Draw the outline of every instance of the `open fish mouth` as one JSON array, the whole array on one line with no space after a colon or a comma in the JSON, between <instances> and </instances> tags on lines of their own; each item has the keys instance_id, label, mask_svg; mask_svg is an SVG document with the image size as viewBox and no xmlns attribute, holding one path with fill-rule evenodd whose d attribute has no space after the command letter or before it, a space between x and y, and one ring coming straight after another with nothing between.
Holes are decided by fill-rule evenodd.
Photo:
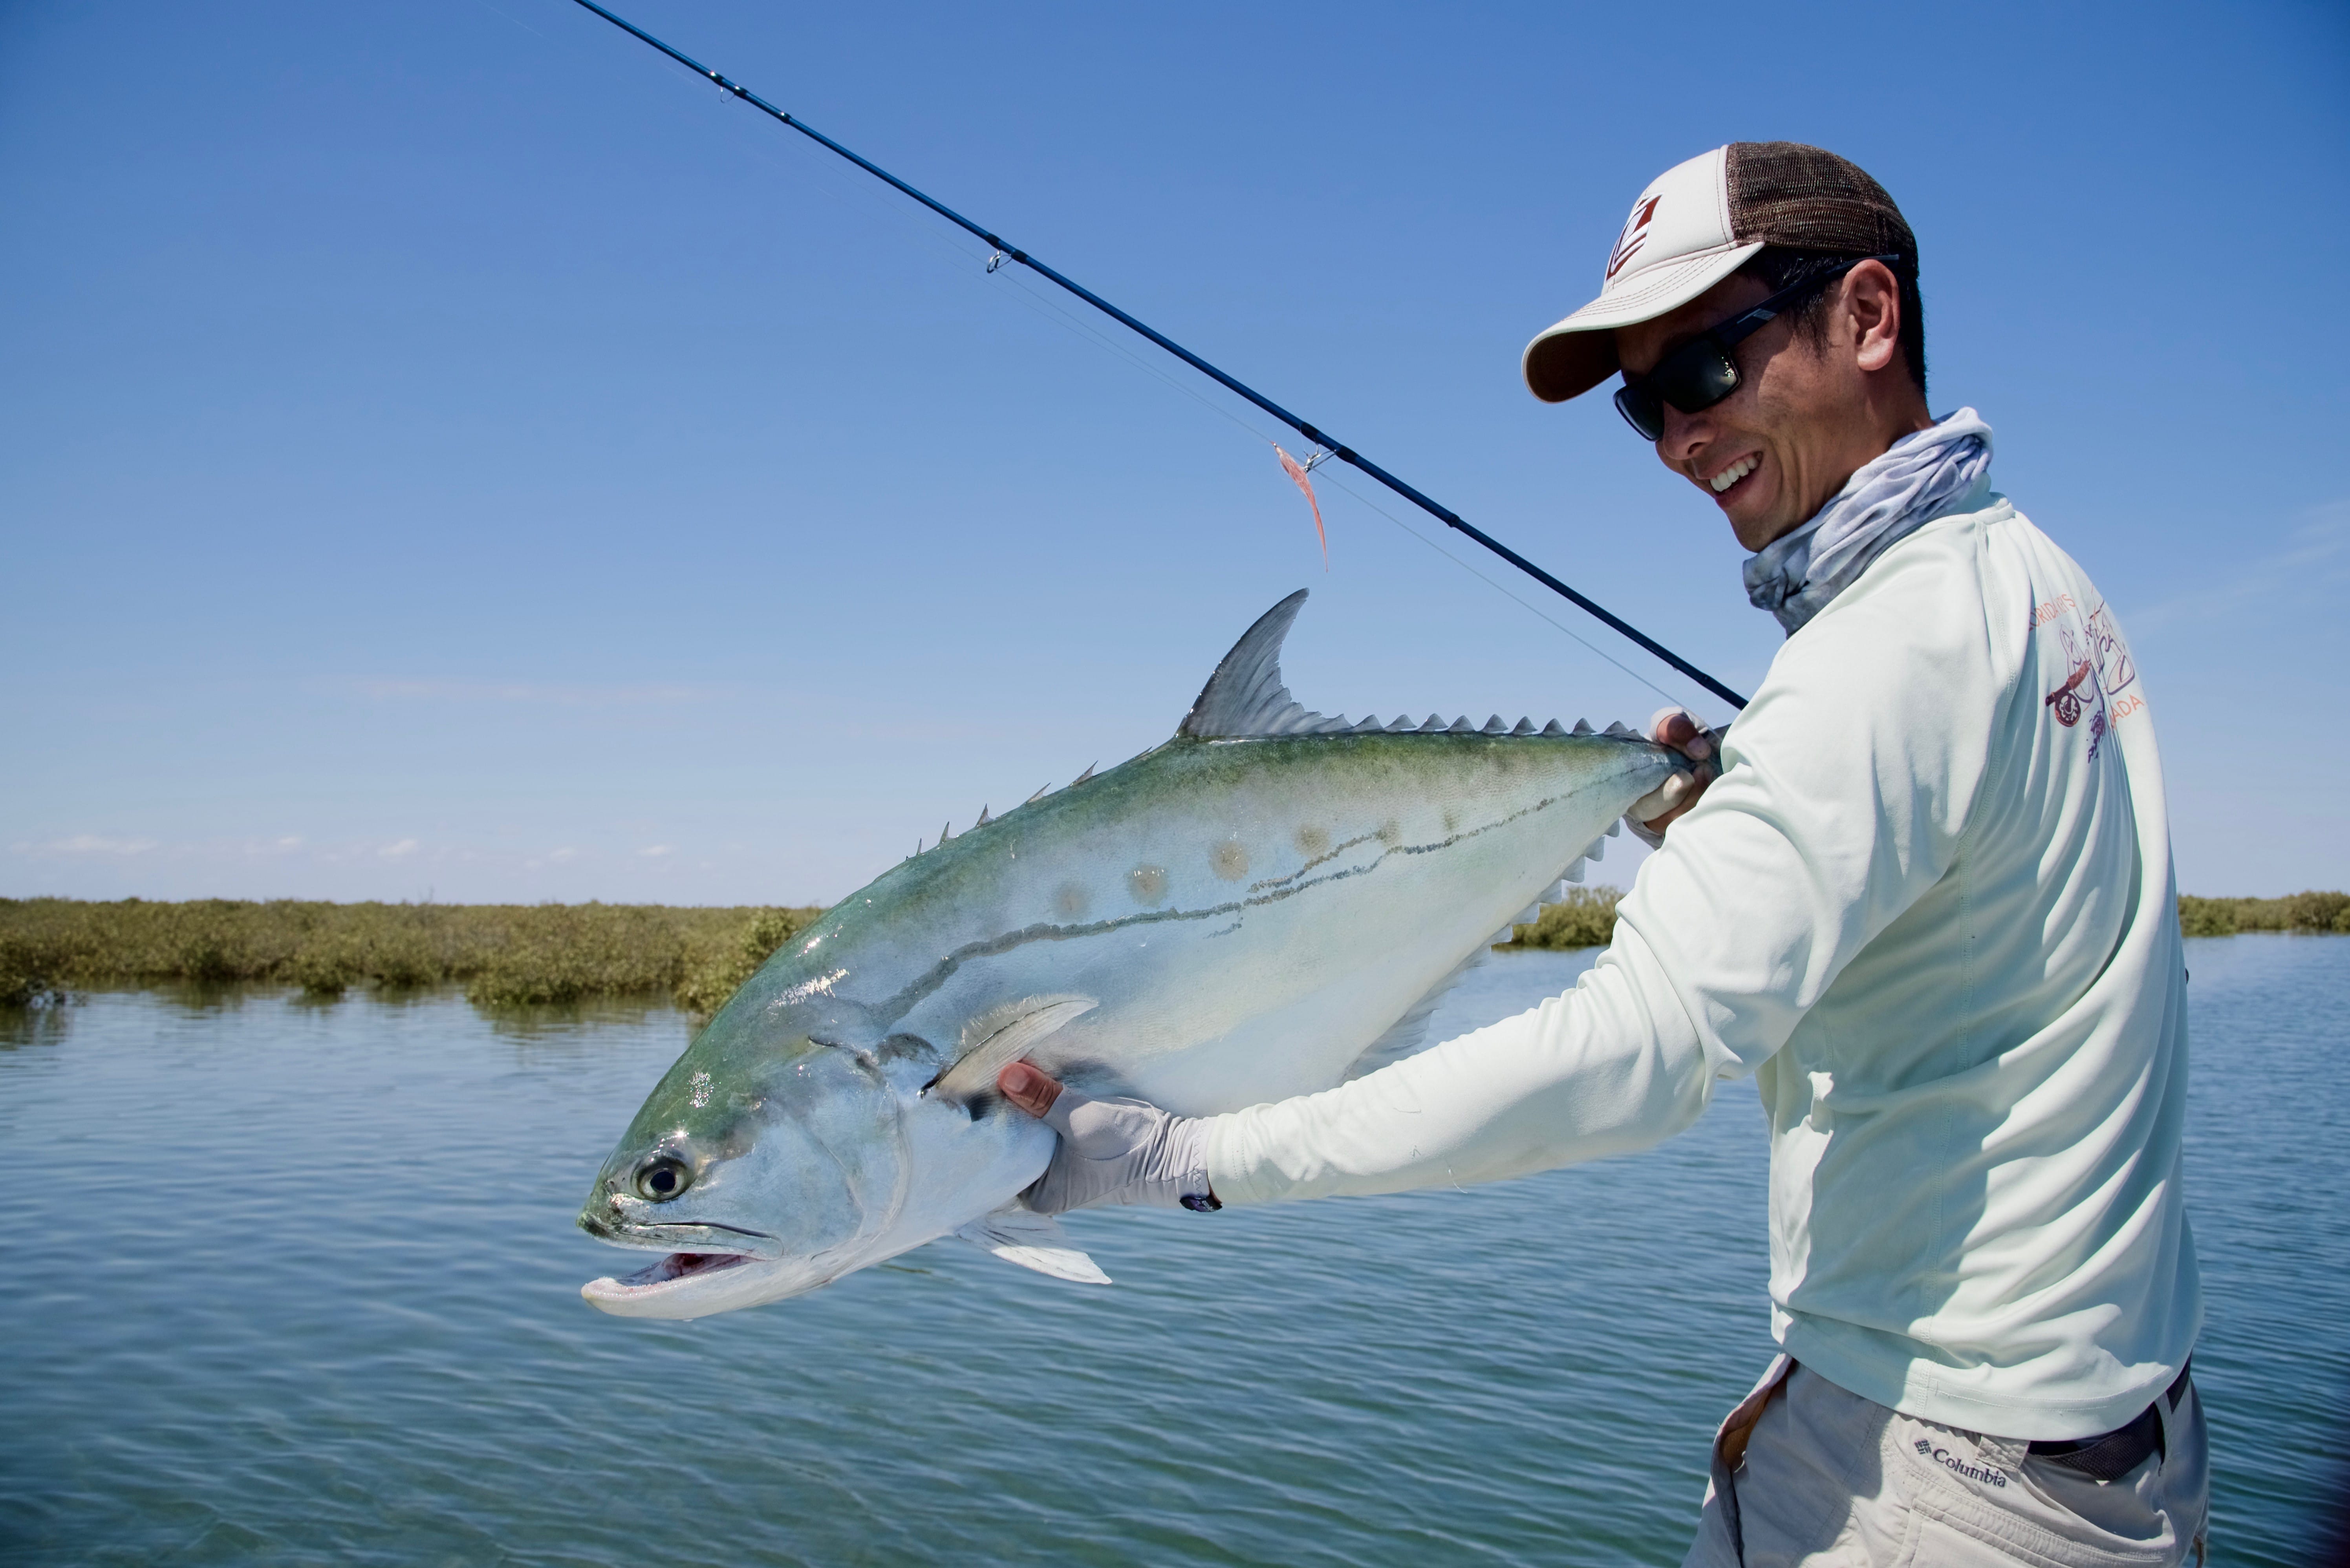
<instances>
[{"instance_id":1,"label":"open fish mouth","mask_svg":"<svg viewBox=\"0 0 2350 1568\"><path fill-rule=\"evenodd\" d=\"M598 1278L581 1286L581 1298L602 1312L619 1316L687 1319L731 1310L793 1292L786 1282L795 1272L789 1265L734 1252L668 1252L650 1265L625 1275Z\"/></svg>"},{"instance_id":2,"label":"open fish mouth","mask_svg":"<svg viewBox=\"0 0 2350 1568\"><path fill-rule=\"evenodd\" d=\"M598 1278L580 1287L581 1298L599 1311L617 1316L679 1320L691 1320L797 1295L822 1286L845 1271L837 1261L829 1266L816 1260L769 1261L742 1254L712 1252L671 1252L650 1266L624 1276Z\"/></svg>"},{"instance_id":3,"label":"open fish mouth","mask_svg":"<svg viewBox=\"0 0 2350 1568\"><path fill-rule=\"evenodd\" d=\"M776 1238L762 1232L717 1224L642 1225L614 1224L590 1213L581 1218L581 1228L608 1244L635 1249L661 1249L659 1260L629 1273L595 1279L580 1288L583 1298L601 1310L617 1315L680 1318L726 1310L773 1291L780 1276L794 1272Z\"/></svg>"},{"instance_id":4,"label":"open fish mouth","mask_svg":"<svg viewBox=\"0 0 2350 1568\"><path fill-rule=\"evenodd\" d=\"M671 1252L650 1266L627 1275L614 1278L611 1282L616 1288L629 1289L660 1285L697 1275L743 1265L753 1261L747 1255L729 1253Z\"/></svg>"}]
</instances>

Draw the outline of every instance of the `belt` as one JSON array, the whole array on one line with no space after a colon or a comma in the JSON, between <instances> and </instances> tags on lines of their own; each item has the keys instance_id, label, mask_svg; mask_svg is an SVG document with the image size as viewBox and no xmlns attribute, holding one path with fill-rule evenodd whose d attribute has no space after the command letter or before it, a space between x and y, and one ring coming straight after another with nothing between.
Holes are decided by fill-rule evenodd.
<instances>
[{"instance_id":1,"label":"belt","mask_svg":"<svg viewBox=\"0 0 2350 1568\"><path fill-rule=\"evenodd\" d=\"M2074 1440L2042 1440L2030 1443L2028 1453L2101 1481L2111 1481L2134 1470L2150 1455L2167 1457L2161 1417L2156 1405L2151 1403L2131 1421L2103 1435ZM2175 1412L2189 1386L2191 1357L2162 1397Z\"/></svg>"}]
</instances>

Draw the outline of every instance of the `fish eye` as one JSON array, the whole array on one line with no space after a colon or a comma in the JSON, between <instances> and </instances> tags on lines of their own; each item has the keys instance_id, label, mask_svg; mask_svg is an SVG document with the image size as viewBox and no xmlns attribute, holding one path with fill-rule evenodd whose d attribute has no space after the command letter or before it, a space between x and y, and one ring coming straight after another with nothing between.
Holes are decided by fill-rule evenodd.
<instances>
[{"instance_id":1,"label":"fish eye","mask_svg":"<svg viewBox=\"0 0 2350 1568\"><path fill-rule=\"evenodd\" d=\"M685 1162L671 1155L660 1155L648 1159L639 1166L634 1177L634 1187L640 1197L657 1202L669 1200L681 1195L691 1182L691 1171Z\"/></svg>"}]
</instances>

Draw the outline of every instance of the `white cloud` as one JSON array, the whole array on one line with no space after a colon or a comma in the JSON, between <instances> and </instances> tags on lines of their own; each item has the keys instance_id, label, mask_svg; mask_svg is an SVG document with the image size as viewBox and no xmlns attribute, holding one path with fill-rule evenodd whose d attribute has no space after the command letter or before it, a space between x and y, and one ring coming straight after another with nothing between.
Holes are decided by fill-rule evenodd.
<instances>
[{"instance_id":1,"label":"white cloud","mask_svg":"<svg viewBox=\"0 0 2350 1568\"><path fill-rule=\"evenodd\" d=\"M135 856L158 847L159 841L150 838L119 838L95 835L82 834L44 843L18 843L11 846L17 853L78 855Z\"/></svg>"},{"instance_id":2,"label":"white cloud","mask_svg":"<svg viewBox=\"0 0 2350 1568\"><path fill-rule=\"evenodd\" d=\"M662 844L646 846L635 852L641 857L660 857L673 854L675 846Z\"/></svg>"},{"instance_id":3,"label":"white cloud","mask_svg":"<svg viewBox=\"0 0 2350 1568\"><path fill-rule=\"evenodd\" d=\"M549 861L559 864L577 857L580 852L574 846L563 846L551 851L546 857Z\"/></svg>"},{"instance_id":4,"label":"white cloud","mask_svg":"<svg viewBox=\"0 0 2350 1568\"><path fill-rule=\"evenodd\" d=\"M383 846L376 852L383 858L398 858L406 857L415 852L419 846L419 841L413 838L406 838Z\"/></svg>"},{"instance_id":5,"label":"white cloud","mask_svg":"<svg viewBox=\"0 0 2350 1568\"><path fill-rule=\"evenodd\" d=\"M243 854L252 857L277 857L298 851L305 843L301 836L288 835L268 839L252 839L244 841L241 846Z\"/></svg>"}]
</instances>

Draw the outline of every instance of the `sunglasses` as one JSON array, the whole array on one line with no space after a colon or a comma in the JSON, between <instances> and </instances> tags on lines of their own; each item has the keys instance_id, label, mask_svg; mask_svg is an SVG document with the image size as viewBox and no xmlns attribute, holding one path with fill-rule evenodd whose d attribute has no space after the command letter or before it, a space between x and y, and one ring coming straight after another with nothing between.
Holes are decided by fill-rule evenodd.
<instances>
[{"instance_id":1,"label":"sunglasses","mask_svg":"<svg viewBox=\"0 0 2350 1568\"><path fill-rule=\"evenodd\" d=\"M1667 354L1646 376L1628 379L1614 395L1615 404L1628 424L1648 442L1661 440L1665 427L1664 405L1691 415L1722 401L1739 387L1742 378L1733 350L1736 345L1771 322L1803 297L1837 281L1866 259L1892 264L1900 257L1882 255L1853 258L1843 265L1781 290L1743 313L1716 326Z\"/></svg>"}]
</instances>

